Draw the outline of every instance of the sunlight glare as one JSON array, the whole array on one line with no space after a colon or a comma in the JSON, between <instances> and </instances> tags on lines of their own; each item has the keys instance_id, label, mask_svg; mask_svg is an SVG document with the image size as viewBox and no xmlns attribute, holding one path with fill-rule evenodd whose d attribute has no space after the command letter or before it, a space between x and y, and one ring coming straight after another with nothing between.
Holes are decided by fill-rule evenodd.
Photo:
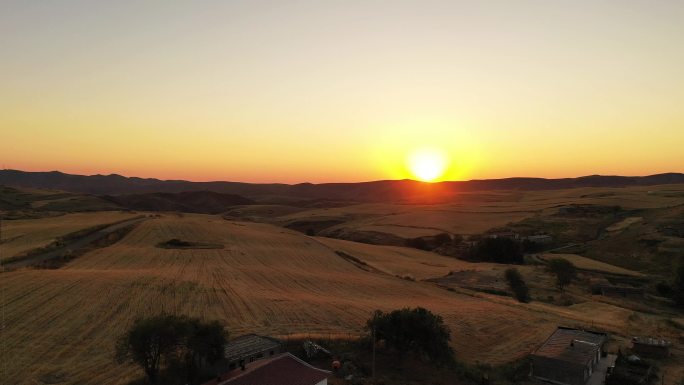
<instances>
[{"instance_id":1,"label":"sunlight glare","mask_svg":"<svg viewBox=\"0 0 684 385\"><path fill-rule=\"evenodd\" d=\"M416 151L409 156L408 161L408 165L411 172L418 180L426 182L432 182L443 176L447 168L448 162L448 158L443 151L429 148Z\"/></svg>"}]
</instances>

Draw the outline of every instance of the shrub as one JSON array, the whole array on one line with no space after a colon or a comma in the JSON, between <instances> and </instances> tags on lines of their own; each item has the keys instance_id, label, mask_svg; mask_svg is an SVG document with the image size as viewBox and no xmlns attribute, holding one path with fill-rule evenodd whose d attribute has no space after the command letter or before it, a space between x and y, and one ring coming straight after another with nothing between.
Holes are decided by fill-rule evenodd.
<instances>
[{"instance_id":1,"label":"shrub","mask_svg":"<svg viewBox=\"0 0 684 385\"><path fill-rule=\"evenodd\" d=\"M445 363L453 361L453 352L449 345L450 337L450 332L440 316L436 315L425 309L420 307L413 309L405 308L387 313L377 310L367 322L367 329L375 332L375 338L385 340L386 345L396 350L401 354L408 352L427 356L433 362Z\"/></svg>"},{"instance_id":2,"label":"shrub","mask_svg":"<svg viewBox=\"0 0 684 385\"><path fill-rule=\"evenodd\" d=\"M411 239L407 239L405 242L406 246L422 250L429 250L429 246L424 238L420 237L419 237Z\"/></svg>"},{"instance_id":3,"label":"shrub","mask_svg":"<svg viewBox=\"0 0 684 385\"><path fill-rule=\"evenodd\" d=\"M517 269L513 268L510 268L505 271L505 277L508 282L509 286L513 292L515 297L519 302L526 303L530 300L529 294L529 290L521 275Z\"/></svg>"},{"instance_id":4,"label":"shrub","mask_svg":"<svg viewBox=\"0 0 684 385\"><path fill-rule=\"evenodd\" d=\"M437 247L444 245L449 244L453 241L450 235L446 233L439 233L441 234L437 234L434 238L434 242Z\"/></svg>"},{"instance_id":5,"label":"shrub","mask_svg":"<svg viewBox=\"0 0 684 385\"><path fill-rule=\"evenodd\" d=\"M472 252L472 257L478 260L500 263L506 263L521 264L524 262L520 244L513 239L502 237L498 237L496 238L485 238L479 241Z\"/></svg>"}]
</instances>

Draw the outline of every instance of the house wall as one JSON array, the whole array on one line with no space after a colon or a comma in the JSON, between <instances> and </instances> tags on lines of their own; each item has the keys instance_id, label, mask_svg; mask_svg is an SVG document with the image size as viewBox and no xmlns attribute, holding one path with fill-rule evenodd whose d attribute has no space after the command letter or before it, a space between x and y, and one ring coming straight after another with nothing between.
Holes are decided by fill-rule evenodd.
<instances>
[{"instance_id":1,"label":"house wall","mask_svg":"<svg viewBox=\"0 0 684 385\"><path fill-rule=\"evenodd\" d=\"M316 384L317 385L327 385L328 383L327 379L325 379Z\"/></svg>"},{"instance_id":2,"label":"house wall","mask_svg":"<svg viewBox=\"0 0 684 385\"><path fill-rule=\"evenodd\" d=\"M657 358L665 358L669 356L669 347L663 346L657 346L637 343L633 343L633 350L638 354L645 356Z\"/></svg>"},{"instance_id":3,"label":"house wall","mask_svg":"<svg viewBox=\"0 0 684 385\"><path fill-rule=\"evenodd\" d=\"M584 385L586 382L591 371L591 367L587 366L575 365L555 359L532 355L532 376L544 380L550 381L557 384L570 385Z\"/></svg>"}]
</instances>

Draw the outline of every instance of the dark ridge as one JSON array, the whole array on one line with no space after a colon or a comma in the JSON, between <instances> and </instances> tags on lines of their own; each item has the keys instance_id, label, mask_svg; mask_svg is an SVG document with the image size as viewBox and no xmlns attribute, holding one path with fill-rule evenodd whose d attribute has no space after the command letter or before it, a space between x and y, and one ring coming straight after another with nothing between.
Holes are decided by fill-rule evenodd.
<instances>
[{"instance_id":1,"label":"dark ridge","mask_svg":"<svg viewBox=\"0 0 684 385\"><path fill-rule=\"evenodd\" d=\"M253 200L234 194L226 194L208 191L188 191L190 192L172 193L159 193L137 194L110 196L102 197L122 207L133 210L148 211L176 211L194 213L216 214L226 211L230 206L254 204Z\"/></svg>"},{"instance_id":2,"label":"dark ridge","mask_svg":"<svg viewBox=\"0 0 684 385\"><path fill-rule=\"evenodd\" d=\"M428 203L432 201L448 199L458 193L465 192L496 190L548 190L590 187L626 187L684 183L684 173L668 173L645 176L606 176L594 175L575 178L549 179L525 177L485 180L477 180L428 184L410 180L389 180L355 183L330 183L318 184L304 183L291 185L285 184L256 184L236 182L192 182L180 180L170 180L148 179L115 175L95 175L89 176L65 174L57 171L47 172L27 172L15 170L0 170L0 183L9 186L51 189L90 194L108 195L112 196L126 194L168 193L209 192L238 195L251 198L280 197L370 202L391 201L416 201ZM168 200L162 196L160 200Z\"/></svg>"}]
</instances>

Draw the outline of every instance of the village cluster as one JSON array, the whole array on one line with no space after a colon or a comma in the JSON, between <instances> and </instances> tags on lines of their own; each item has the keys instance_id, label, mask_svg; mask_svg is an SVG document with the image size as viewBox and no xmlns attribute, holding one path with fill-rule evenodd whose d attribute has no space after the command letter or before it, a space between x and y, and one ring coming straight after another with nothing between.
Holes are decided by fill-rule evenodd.
<instances>
[{"instance_id":1,"label":"village cluster","mask_svg":"<svg viewBox=\"0 0 684 385\"><path fill-rule=\"evenodd\" d=\"M663 339L650 337L632 337L631 346L608 349L610 336L603 332L563 327L558 327L552 335L530 354L530 368L529 379L531 383L565 385L622 385L626 378L637 383L646 383L653 368L644 359L663 359L669 357L671 343ZM285 350L284 344L276 338L253 334L248 334L233 339L226 345L224 358L215 367L221 374L203 385L327 385L329 379L342 377L343 373L340 369L344 363L338 356L312 341L304 341L305 358L300 358ZM324 370L305 361L321 355L328 358L330 366ZM354 376L346 375L346 380L352 380ZM488 379L483 378L483 383L488 383Z\"/></svg>"}]
</instances>

